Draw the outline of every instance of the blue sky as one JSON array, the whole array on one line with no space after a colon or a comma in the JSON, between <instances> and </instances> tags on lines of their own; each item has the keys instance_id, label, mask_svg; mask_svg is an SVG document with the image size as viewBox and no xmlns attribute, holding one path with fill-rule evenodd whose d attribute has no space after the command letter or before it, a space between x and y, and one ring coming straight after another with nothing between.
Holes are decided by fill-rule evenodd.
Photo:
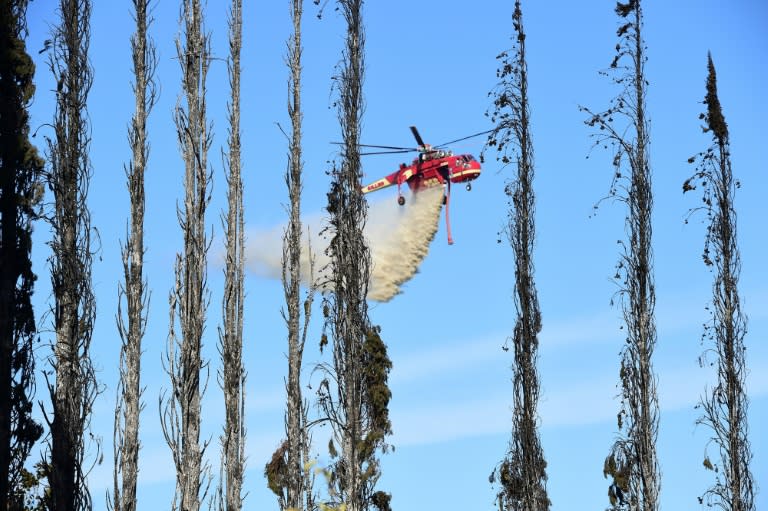
<instances>
[{"instance_id":1,"label":"blue sky","mask_svg":"<svg viewBox=\"0 0 768 511\"><path fill-rule=\"evenodd\" d=\"M768 506L768 367L768 279L763 224L768 215L764 122L768 115L764 92L768 86L768 6L759 0L646 2L645 11L654 188L654 232L658 341L655 360L661 410L658 449L662 474L662 507L691 510L712 477L701 465L709 433L695 426L695 404L712 375L697 365L712 276L702 263L703 215L684 225L687 209L699 205L696 194L682 195L682 183L692 170L685 160L710 142L699 128L708 49L717 66L719 93L731 134L734 173L743 182L737 198L743 308L749 318L748 349L752 470L758 486L757 509ZM614 438L619 352L623 338L619 310L609 304L618 287L611 280L626 212L620 203L605 202L592 218L592 205L607 193L611 178L610 153L593 150L579 105L602 109L616 90L597 72L609 66L616 40L612 0L588 2L525 2L537 200L536 276L543 319L540 354L542 438L553 510L599 508L608 505L601 464ZM452 201L453 246L447 246L443 224L420 271L391 303L371 304L370 315L390 349L394 452L383 457L381 489L392 492L394 509L492 509L494 493L486 478L505 452L511 420L511 355L501 349L514 324L512 259L509 246L496 240L505 220L504 170L490 160L470 193L458 187ZM510 46L512 3L493 0L472 3L392 0L366 3L366 102L362 140L371 144L412 145L408 125L416 124L427 142L438 143L487 129L487 93L495 83L496 54ZM89 481L97 510L111 479L111 433L119 343L115 323L117 284L121 277L119 242L124 239L129 206L122 165L130 159L125 130L133 109L128 41L133 29L129 2L94 2L90 57L96 73L90 97L93 172L89 200L101 240L101 256L94 261L94 286L99 304L92 352L104 390L96 405L92 427L104 440L105 463L95 468ZM157 396L169 385L160 364L168 329L167 293L171 290L173 257L183 246L174 208L182 193L183 169L171 116L181 83L173 43L178 31L178 2L156 2L152 32L159 50L160 100L150 117L151 154L147 173L146 272L152 295L143 361L146 408L142 416L139 507L146 510L171 504L174 473L157 415ZM288 71L283 60L290 27L288 1L252 2L245 1L242 116L246 222L250 229L271 229L285 221L286 142L275 123L287 124L286 102ZM277 508L262 476L263 467L282 436L286 335L280 312L284 300L279 282L248 274L246 282L245 355L248 371L248 437L247 508ZM304 213L321 214L329 182L325 172L339 136L329 87L343 39L343 23L329 2L321 21L308 1L304 24ZM224 408L215 377L222 274L214 259L223 235L220 220L225 188L219 154L226 141L225 101L228 93L225 63L216 59L210 68L208 106L216 134L210 157L215 176L208 222L214 239L209 276L211 295L204 351L212 372L205 402L204 433L214 441L209 455L215 466ZM52 119L53 85L41 49L56 19L53 0L34 0L29 6L29 50L38 61L36 97L31 109L33 131ZM51 340L49 321L41 317L51 300L46 264L48 232L39 224L35 237L36 305L45 340ZM209 2L206 15L216 58L226 58L226 2ZM403 159L379 155L365 160L366 179L392 172ZM317 349L320 315L316 314L304 362L308 384L312 365L323 360ZM454 152L480 153L481 139L455 144ZM393 189L368 198L396 205ZM315 432L318 447L327 433ZM42 126L36 140L50 133Z\"/></svg>"}]
</instances>

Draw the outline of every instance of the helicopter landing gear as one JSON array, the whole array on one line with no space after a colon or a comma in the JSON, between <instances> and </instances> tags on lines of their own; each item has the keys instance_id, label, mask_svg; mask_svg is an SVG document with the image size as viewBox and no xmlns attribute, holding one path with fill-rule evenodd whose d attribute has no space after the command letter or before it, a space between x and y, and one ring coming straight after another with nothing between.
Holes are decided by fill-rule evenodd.
<instances>
[{"instance_id":1,"label":"helicopter landing gear","mask_svg":"<svg viewBox=\"0 0 768 511\"><path fill-rule=\"evenodd\" d=\"M471 191L472 187L473 186L469 183L466 184L466 189L468 192Z\"/></svg>"},{"instance_id":2,"label":"helicopter landing gear","mask_svg":"<svg viewBox=\"0 0 768 511\"><path fill-rule=\"evenodd\" d=\"M401 206L405 205L405 203L406 201L404 196L400 195L397 200L398 204Z\"/></svg>"}]
</instances>

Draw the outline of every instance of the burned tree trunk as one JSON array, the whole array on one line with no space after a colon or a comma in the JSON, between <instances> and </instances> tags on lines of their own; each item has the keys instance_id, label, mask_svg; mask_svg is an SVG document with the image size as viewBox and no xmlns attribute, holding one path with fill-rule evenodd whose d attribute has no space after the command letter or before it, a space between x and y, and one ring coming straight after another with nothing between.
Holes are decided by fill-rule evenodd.
<instances>
[{"instance_id":1,"label":"burned tree trunk","mask_svg":"<svg viewBox=\"0 0 768 511\"><path fill-rule=\"evenodd\" d=\"M314 478L309 470L310 456L310 440L307 417L307 405L302 395L301 384L301 373L303 354L315 289L313 278L314 260L312 254L307 254L310 261L309 287L303 308L303 322L300 295L302 248L301 244L302 226L300 217L303 163L302 156L301 61L301 24L303 12L303 0L292 0L290 8L294 31L288 42L288 52L286 60L290 69L288 111L292 129L289 140L288 166L285 175L290 204L289 221L283 238L282 277L287 313L283 312L288 331L288 377L285 385L287 398L284 422L286 437L264 469L269 487L276 495L281 509L310 511L315 509L313 484Z\"/></svg>"},{"instance_id":2,"label":"burned tree trunk","mask_svg":"<svg viewBox=\"0 0 768 511\"><path fill-rule=\"evenodd\" d=\"M287 400L285 418L286 439L285 444L285 475L278 500L282 508L311 511L314 507L313 479L306 467L309 460L309 437L307 419L307 408L301 392L301 373L304 348L314 294L314 286L310 269L310 287L303 308L303 325L300 294L302 249L301 244L302 226L300 217L303 163L302 152L301 65L302 44L301 39L301 26L303 11L303 0L291 0L291 14L293 25L293 35L288 42L287 62L290 69L288 108L291 126L288 166L285 177L290 203L290 213L289 222L283 240L282 276L287 312L286 321L288 329L288 377L286 383Z\"/></svg>"},{"instance_id":3,"label":"burned tree trunk","mask_svg":"<svg viewBox=\"0 0 768 511\"><path fill-rule=\"evenodd\" d=\"M714 464L706 455L703 466L716 472L715 482L700 500L709 506L731 511L754 511L754 486L750 466L752 456L748 436L746 377L746 319L741 311L738 284L740 269L740 254L737 243L736 214L734 207L735 192L739 185L732 172L728 129L717 93L716 71L710 54L708 58L708 72L705 101L707 112L701 115L705 122L704 131L711 133L713 144L706 150L688 160L699 163L696 172L683 185L683 192L692 191L699 182L703 188L703 201L709 222L707 227L703 257L705 264L714 269L712 320L706 325L704 334L713 344L702 357L702 362L710 355L717 357L713 363L717 369L717 383L701 401L699 406L703 413L696 423L708 426L712 432L711 441L717 446L719 457Z\"/></svg>"},{"instance_id":4,"label":"burned tree trunk","mask_svg":"<svg viewBox=\"0 0 768 511\"><path fill-rule=\"evenodd\" d=\"M391 364L377 327L370 324L366 300L371 268L370 252L363 235L367 214L367 205L360 188L361 169L359 143L361 118L363 109L364 35L362 20L362 0L339 0L339 8L347 24L347 38L340 67L338 113L343 143L340 168L334 165L328 198L331 238L328 250L332 293L325 297L323 307L327 327L333 339L333 359L332 376L323 380L319 392L320 405L333 427L334 437L329 446L330 454L335 460L331 468L331 496L334 503L344 503L349 511L364 511L374 506L382 510L389 510L390 495L373 489L380 475L377 451L387 451L385 437L392 432L388 416L389 391L387 379ZM335 382L335 399L330 383L331 379ZM338 453L333 441L342 448Z\"/></svg>"},{"instance_id":5,"label":"burned tree trunk","mask_svg":"<svg viewBox=\"0 0 768 511\"><path fill-rule=\"evenodd\" d=\"M245 396L244 391L246 375L242 359L243 336L244 254L243 186L241 170L240 115L240 56L242 44L242 0L233 0L230 8L229 27L229 38L230 54L228 62L228 69L231 92L229 108L228 171L226 178L228 186L228 209L223 221L226 237L226 251L223 311L223 328L219 330L220 350L222 360L221 379L225 403L225 428L221 438L222 452L221 475L219 485L219 509L230 511L240 511L243 501L242 491L245 461Z\"/></svg>"},{"instance_id":6,"label":"burned tree trunk","mask_svg":"<svg viewBox=\"0 0 768 511\"><path fill-rule=\"evenodd\" d=\"M9 1L0 4L0 45L3 49L0 55L0 509L21 509L23 505L22 481L25 474L24 465L34 444L42 434L42 428L32 417L35 360L33 345L37 332L31 300L36 277L32 271L31 252L32 221L36 219L41 191L41 177L43 162L30 140L27 108L34 93L33 81L35 66L25 47L27 0Z\"/></svg>"},{"instance_id":7,"label":"burned tree trunk","mask_svg":"<svg viewBox=\"0 0 768 511\"><path fill-rule=\"evenodd\" d=\"M491 479L498 480L501 487L497 495L500 510L537 511L548 510L550 504L546 488L546 466L537 427L538 417L537 407L540 387L537 370L538 334L541 329L541 318L534 278L533 250L535 239L535 210L533 146L530 134L530 114L528 102L528 83L525 50L525 37L520 1L516 1L512 19L515 36L513 50L502 52L498 57L501 63L497 74L501 82L491 94L494 104L489 114L495 126L488 140L488 146L497 148L497 158L505 165L516 162L517 173L514 179L508 180L504 189L509 201L507 235L514 253L515 267L515 305L517 316L512 343L514 356L513 371L513 414L512 435L506 455L492 474Z\"/></svg>"},{"instance_id":8,"label":"burned tree trunk","mask_svg":"<svg viewBox=\"0 0 768 511\"><path fill-rule=\"evenodd\" d=\"M206 310L208 301L207 276L207 253L209 246L205 230L205 212L210 200L209 189L208 151L212 142L206 115L206 80L210 59L209 39L203 28L203 13L200 0L183 0L182 16L184 43L177 41L177 54L182 73L182 87L185 97L186 110L178 106L175 113L175 121L185 169L185 192L184 209L178 213L183 233L184 247L183 253L177 255L175 266L176 284L170 295L170 327L166 362L172 390L165 400L161 395L160 404L164 434L172 453L176 470L176 491L172 508L187 511L198 511L208 491L208 467L203 464L203 456L208 442L200 443L201 412L201 372L206 366L201 353ZM176 332L176 314L181 337Z\"/></svg>"},{"instance_id":9,"label":"burned tree trunk","mask_svg":"<svg viewBox=\"0 0 768 511\"><path fill-rule=\"evenodd\" d=\"M121 339L120 370L114 429L114 483L111 506L114 511L135 511L139 450L139 421L142 408L140 378L142 343L147 321L146 312L148 298L143 271L144 245L144 215L145 205L144 178L149 150L146 130L147 118L157 98L153 76L158 63L154 43L148 37L147 30L151 21L149 0L133 0L136 31L131 39L134 78L135 111L129 127L128 139L132 154L132 160L126 169L127 185L130 198L130 214L126 245L122 247L124 283L120 284L117 323ZM122 308L123 299L128 309L124 317Z\"/></svg>"},{"instance_id":10,"label":"burned tree trunk","mask_svg":"<svg viewBox=\"0 0 768 511\"><path fill-rule=\"evenodd\" d=\"M647 85L644 70L646 60L642 35L643 16L640 0L630 0L626 3L618 2L615 9L621 23L617 33L619 40L611 67L614 81L622 90L605 112L596 113L584 108L589 115L587 125L600 128L596 136L596 144L612 146L615 151L613 162L615 171L610 195L620 197L627 205L626 228L629 238L622 245L624 250L617 265L617 278L621 279L621 298L627 337L623 347L620 373L622 404L618 417L619 438L614 444L604 466L604 476L613 478L608 493L613 509L656 511L659 506L660 479L656 451L656 441L658 430L658 402L655 376L652 369L652 357L656 341L654 312L655 300L651 238L652 195L648 129L645 100ZM619 119L627 121L627 125L619 124Z\"/></svg>"},{"instance_id":11,"label":"burned tree trunk","mask_svg":"<svg viewBox=\"0 0 768 511\"><path fill-rule=\"evenodd\" d=\"M47 417L51 435L49 476L50 496L46 504L51 511L90 509L91 503L86 481L87 470L85 438L97 390L94 371L90 357L90 346L95 316L95 302L91 280L92 255L90 214L86 203L91 171L89 157L90 133L86 106L92 78L88 57L91 5L90 0L62 0L59 7L60 23L54 32L53 53L50 64L57 85L53 140L48 139L50 170L49 185L54 197L54 210L51 220L53 235L50 264L54 300L53 315L56 338L52 363L55 370L55 382L48 383L53 409L53 418Z\"/></svg>"}]
</instances>

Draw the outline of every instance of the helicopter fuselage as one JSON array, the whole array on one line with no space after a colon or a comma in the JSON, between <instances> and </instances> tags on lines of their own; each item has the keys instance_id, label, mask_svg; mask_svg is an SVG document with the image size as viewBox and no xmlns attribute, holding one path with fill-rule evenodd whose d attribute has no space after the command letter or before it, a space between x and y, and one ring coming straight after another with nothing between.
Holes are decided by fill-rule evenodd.
<instances>
[{"instance_id":1,"label":"helicopter fuselage","mask_svg":"<svg viewBox=\"0 0 768 511\"><path fill-rule=\"evenodd\" d=\"M363 194L383 189L393 185L400 187L405 183L415 193L427 188L446 184L449 179L451 183L462 183L471 181L477 178L481 172L480 164L471 154L453 155L450 151L437 150L423 152L409 165L402 163L398 170L374 182L362 187Z\"/></svg>"}]
</instances>

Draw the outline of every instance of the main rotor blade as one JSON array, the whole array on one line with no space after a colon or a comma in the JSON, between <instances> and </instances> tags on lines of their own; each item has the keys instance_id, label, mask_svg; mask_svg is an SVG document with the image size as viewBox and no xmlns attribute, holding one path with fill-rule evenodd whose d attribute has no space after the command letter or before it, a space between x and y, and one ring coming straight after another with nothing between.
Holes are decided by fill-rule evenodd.
<instances>
[{"instance_id":1,"label":"main rotor blade","mask_svg":"<svg viewBox=\"0 0 768 511\"><path fill-rule=\"evenodd\" d=\"M487 134L492 132L494 130L488 130L464 137L444 143L434 147L438 148L443 147L454 143L462 141L482 135Z\"/></svg>"},{"instance_id":2,"label":"main rotor blade","mask_svg":"<svg viewBox=\"0 0 768 511\"><path fill-rule=\"evenodd\" d=\"M425 144L418 131L416 127L414 126L410 126L410 129L416 140L419 146L423 147Z\"/></svg>"},{"instance_id":3,"label":"main rotor blade","mask_svg":"<svg viewBox=\"0 0 768 511\"><path fill-rule=\"evenodd\" d=\"M361 152L360 154L361 156L370 155L393 154L409 153L412 152L416 151L416 149L405 149L401 150L380 151L366 152ZM377 146L372 146L375 147Z\"/></svg>"},{"instance_id":4,"label":"main rotor blade","mask_svg":"<svg viewBox=\"0 0 768 511\"><path fill-rule=\"evenodd\" d=\"M383 149L387 149L403 151L418 151L418 148L413 148L394 146L376 145L362 144L358 144L358 147L376 148ZM346 145L342 142L331 142L332 144L339 145Z\"/></svg>"}]
</instances>

